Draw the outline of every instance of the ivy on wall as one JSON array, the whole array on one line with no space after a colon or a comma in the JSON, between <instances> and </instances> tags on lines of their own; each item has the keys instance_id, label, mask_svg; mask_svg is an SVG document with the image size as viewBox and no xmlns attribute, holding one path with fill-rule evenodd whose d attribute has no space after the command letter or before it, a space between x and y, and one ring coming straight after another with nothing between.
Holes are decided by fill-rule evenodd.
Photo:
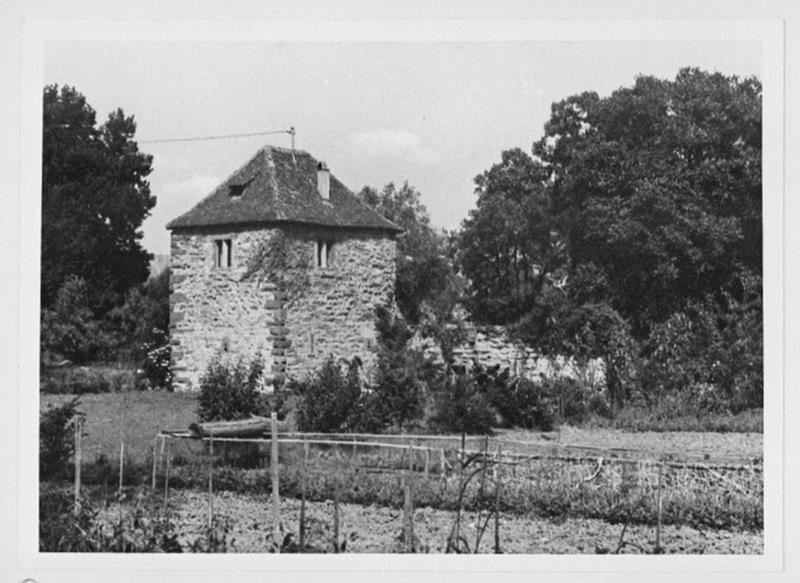
<instances>
[{"instance_id":1,"label":"ivy on wall","mask_svg":"<svg viewBox=\"0 0 800 583\"><path fill-rule=\"evenodd\" d=\"M310 279L309 271L311 266L309 256L298 242L290 240L283 231L278 231L270 237L258 243L248 258L245 264L245 272L240 281L248 281L265 279L275 284L284 294L286 303L290 304L300 298L304 291L308 287Z\"/></svg>"}]
</instances>

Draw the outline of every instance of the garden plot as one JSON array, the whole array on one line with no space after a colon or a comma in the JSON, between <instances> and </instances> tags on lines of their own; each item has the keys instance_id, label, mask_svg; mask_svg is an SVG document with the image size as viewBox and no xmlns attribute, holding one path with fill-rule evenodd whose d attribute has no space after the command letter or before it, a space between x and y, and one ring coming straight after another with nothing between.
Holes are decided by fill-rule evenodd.
<instances>
[{"instance_id":1,"label":"garden plot","mask_svg":"<svg viewBox=\"0 0 800 583\"><path fill-rule=\"evenodd\" d=\"M503 512L500 517L500 548L503 553L563 554L580 553L614 553L619 545L623 525L594 519L569 518L560 520L518 516ZM396 508L342 503L340 507L340 543L347 540L344 551L378 553L404 552L402 511ZM271 546L272 520L269 495L247 495L223 491L215 498L215 511L220 519L227 519L230 525L227 537L228 552L268 552ZM763 532L703 529L669 525L662 529L661 542L664 553L689 554L754 554L763 552ZM418 552L444 553L453 521L453 512L429 508L417 508L414 512L414 529ZM171 503L173 521L178 527L179 539L186 543L204 534L207 519L204 493L181 491L175 493ZM309 550L333 553L333 502L307 502L306 513ZM655 542L655 528L647 525L630 525L626 531L622 553L650 552ZM291 533L296 544L299 534L300 500L285 498L282 502L282 536ZM466 512L463 530L473 552L479 517L477 512ZM494 553L494 539L490 528L480 540L479 553Z\"/></svg>"}]
</instances>

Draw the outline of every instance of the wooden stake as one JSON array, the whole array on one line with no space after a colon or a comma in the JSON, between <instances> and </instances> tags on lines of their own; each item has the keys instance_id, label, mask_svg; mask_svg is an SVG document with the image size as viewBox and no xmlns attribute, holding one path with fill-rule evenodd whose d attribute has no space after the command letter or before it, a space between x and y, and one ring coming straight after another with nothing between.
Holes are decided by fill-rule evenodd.
<instances>
[{"instance_id":1,"label":"wooden stake","mask_svg":"<svg viewBox=\"0 0 800 583\"><path fill-rule=\"evenodd\" d=\"M305 517L306 495L307 467L309 447L304 437L304 457L301 484L301 500L300 515L299 538L299 542L300 552L304 552L305 546Z\"/></svg>"},{"instance_id":2,"label":"wooden stake","mask_svg":"<svg viewBox=\"0 0 800 583\"><path fill-rule=\"evenodd\" d=\"M334 478L336 481L334 489L334 507L333 544L335 553L340 553L339 546L339 489L338 476Z\"/></svg>"},{"instance_id":3,"label":"wooden stake","mask_svg":"<svg viewBox=\"0 0 800 583\"><path fill-rule=\"evenodd\" d=\"M164 440L166 443L165 462L164 490L164 512L168 509L169 481L170 466L171 442L166 442L166 438Z\"/></svg>"},{"instance_id":4,"label":"wooden stake","mask_svg":"<svg viewBox=\"0 0 800 583\"><path fill-rule=\"evenodd\" d=\"M661 534L662 512L662 496L663 474L663 463L659 463L658 472L657 495L657 514L656 537L656 553L661 553Z\"/></svg>"},{"instance_id":5,"label":"wooden stake","mask_svg":"<svg viewBox=\"0 0 800 583\"><path fill-rule=\"evenodd\" d=\"M494 474L495 488L495 502L494 506L495 520L495 546L494 550L495 554L501 554L500 545L500 538L499 531L500 533L499 518L499 508L501 484L501 479L499 469L499 464L502 458L502 453L501 446L498 445L497 455L493 473Z\"/></svg>"},{"instance_id":6,"label":"wooden stake","mask_svg":"<svg viewBox=\"0 0 800 583\"><path fill-rule=\"evenodd\" d=\"M276 554L280 552L280 501L279 492L278 439L277 435L278 431L277 414L273 411L270 416L271 420L271 463L272 485L272 500L273 522L273 541Z\"/></svg>"},{"instance_id":7,"label":"wooden stake","mask_svg":"<svg viewBox=\"0 0 800 583\"><path fill-rule=\"evenodd\" d=\"M430 453L430 452L427 448L425 451L424 473L424 477L427 479L429 475Z\"/></svg>"},{"instance_id":8,"label":"wooden stake","mask_svg":"<svg viewBox=\"0 0 800 583\"><path fill-rule=\"evenodd\" d=\"M81 502L80 501L81 479L82 438L82 422L80 417L75 417L74 430L75 428L74 453L74 462L75 466L74 479L74 512L76 516L80 513Z\"/></svg>"},{"instance_id":9,"label":"wooden stake","mask_svg":"<svg viewBox=\"0 0 800 583\"><path fill-rule=\"evenodd\" d=\"M120 496L122 493L123 482L124 462L124 442L120 442L120 456L119 479L119 489L118 489Z\"/></svg>"},{"instance_id":10,"label":"wooden stake","mask_svg":"<svg viewBox=\"0 0 800 583\"><path fill-rule=\"evenodd\" d=\"M484 501L485 485L486 472L488 459L488 436L484 436L484 444L481 463L482 463L480 481L478 503L479 501L478 512L478 524L479 526L482 517ZM476 538L474 548L474 552L476 555L479 551L479 545L482 535L482 529L479 527L476 531Z\"/></svg>"},{"instance_id":11,"label":"wooden stake","mask_svg":"<svg viewBox=\"0 0 800 583\"><path fill-rule=\"evenodd\" d=\"M153 443L153 458L152 471L151 492L151 496L155 493L156 487L156 479L157 461L158 457L157 456L158 436L155 436Z\"/></svg>"},{"instance_id":12,"label":"wooden stake","mask_svg":"<svg viewBox=\"0 0 800 583\"><path fill-rule=\"evenodd\" d=\"M460 543L460 524L462 509L462 495L464 488L464 460L465 438L465 433L462 432L461 443L461 449L459 453L459 488L458 495L459 503L457 509L454 543L458 550Z\"/></svg>"},{"instance_id":13,"label":"wooden stake","mask_svg":"<svg viewBox=\"0 0 800 583\"><path fill-rule=\"evenodd\" d=\"M208 448L209 452L208 477L208 528L211 529L213 522L213 468L214 464L213 453L213 439L210 439Z\"/></svg>"},{"instance_id":14,"label":"wooden stake","mask_svg":"<svg viewBox=\"0 0 800 583\"><path fill-rule=\"evenodd\" d=\"M440 455L440 474L445 476L446 472L446 461L444 449L439 449Z\"/></svg>"},{"instance_id":15,"label":"wooden stake","mask_svg":"<svg viewBox=\"0 0 800 583\"><path fill-rule=\"evenodd\" d=\"M413 540L414 536L413 527L413 505L411 484L406 482L404 489L404 513L403 515L404 531L405 553L413 553Z\"/></svg>"}]
</instances>

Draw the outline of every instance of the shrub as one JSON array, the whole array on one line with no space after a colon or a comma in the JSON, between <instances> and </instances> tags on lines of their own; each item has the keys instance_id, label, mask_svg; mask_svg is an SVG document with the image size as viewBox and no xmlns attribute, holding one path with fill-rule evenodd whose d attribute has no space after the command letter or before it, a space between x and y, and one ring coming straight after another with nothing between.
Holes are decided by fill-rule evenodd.
<instances>
[{"instance_id":1,"label":"shrub","mask_svg":"<svg viewBox=\"0 0 800 583\"><path fill-rule=\"evenodd\" d=\"M262 412L259 408L259 384L263 371L263 364L260 358L256 356L248 367L241 358L234 363L226 362L218 357L212 360L200 381L199 408L198 412L200 419L204 421L231 420L243 419Z\"/></svg>"},{"instance_id":2,"label":"shrub","mask_svg":"<svg viewBox=\"0 0 800 583\"><path fill-rule=\"evenodd\" d=\"M111 391L113 387L111 380L98 371L83 367L66 367L57 369L50 369L45 372L41 389L44 394L70 394L74 395L106 393Z\"/></svg>"},{"instance_id":3,"label":"shrub","mask_svg":"<svg viewBox=\"0 0 800 583\"><path fill-rule=\"evenodd\" d=\"M95 357L100 348L101 330L93 319L93 315L88 303L88 292L86 282L82 279L75 276L67 278L58 292L51 309L43 309L41 313L41 330L40 341L42 353L54 353L78 362L84 362Z\"/></svg>"},{"instance_id":4,"label":"shrub","mask_svg":"<svg viewBox=\"0 0 800 583\"><path fill-rule=\"evenodd\" d=\"M745 297L739 301L727 293L721 302L708 297L704 302L690 302L683 311L674 313L668 320L653 329L648 340L643 369L643 386L650 403L670 397L681 401L684 412L721 413L737 413L750 408L763 407L763 331L760 280L745 280L743 284Z\"/></svg>"},{"instance_id":5,"label":"shrub","mask_svg":"<svg viewBox=\"0 0 800 583\"><path fill-rule=\"evenodd\" d=\"M292 381L289 389L302 397L297 412L298 427L301 431L322 432L333 432L345 430L349 427L351 418L357 406L361 393L359 374L361 363L357 357L348 363L346 373L341 366L330 356L316 373L302 381Z\"/></svg>"},{"instance_id":6,"label":"shrub","mask_svg":"<svg viewBox=\"0 0 800 583\"><path fill-rule=\"evenodd\" d=\"M61 487L46 485L40 489L39 504L39 550L43 552L95 552L101 549L92 535L96 518L97 512L88 502L83 502L76 514L74 506L73 498L68 491Z\"/></svg>"},{"instance_id":7,"label":"shrub","mask_svg":"<svg viewBox=\"0 0 800 583\"><path fill-rule=\"evenodd\" d=\"M425 397L425 378L427 366L426 360L420 352L409 348L408 343L413 333L403 319L392 314L388 309L381 307L376 311L376 326L379 344L378 361L372 390L361 397L352 424L361 431L376 432L389 428L400 429L417 420L421 419L424 411Z\"/></svg>"},{"instance_id":8,"label":"shrub","mask_svg":"<svg viewBox=\"0 0 800 583\"><path fill-rule=\"evenodd\" d=\"M449 370L439 377L434 393L434 406L435 412L432 418L433 424L443 431L472 434L486 434L490 433L495 420L495 415L488 398L480 389L475 377L469 371L457 372Z\"/></svg>"},{"instance_id":9,"label":"shrub","mask_svg":"<svg viewBox=\"0 0 800 583\"><path fill-rule=\"evenodd\" d=\"M47 486L40 491L39 506L39 550L45 552L182 552L177 533L167 518L158 514L154 507L145 508L141 494L135 497L134 508L129 512L120 512L119 519L110 531L103 525L97 508L85 497L76 513L71 493L63 488Z\"/></svg>"},{"instance_id":10,"label":"shrub","mask_svg":"<svg viewBox=\"0 0 800 583\"><path fill-rule=\"evenodd\" d=\"M76 417L80 415L78 409L79 401L77 397L62 405L50 407L40 415L39 442L39 458L40 480L56 480L65 478L70 475L70 460L74 452L74 430L71 424Z\"/></svg>"},{"instance_id":11,"label":"shrub","mask_svg":"<svg viewBox=\"0 0 800 583\"><path fill-rule=\"evenodd\" d=\"M154 339L148 342L143 343L141 348L144 353L142 368L144 374L151 388L161 388L167 390L172 390L172 384L171 351L168 334L164 330L154 329L153 331Z\"/></svg>"}]
</instances>

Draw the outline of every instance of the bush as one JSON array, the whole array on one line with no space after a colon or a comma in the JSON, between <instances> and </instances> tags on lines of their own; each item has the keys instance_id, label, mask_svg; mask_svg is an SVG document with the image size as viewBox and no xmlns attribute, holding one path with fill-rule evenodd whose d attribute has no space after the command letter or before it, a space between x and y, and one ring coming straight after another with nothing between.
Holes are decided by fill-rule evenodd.
<instances>
[{"instance_id":1,"label":"bush","mask_svg":"<svg viewBox=\"0 0 800 583\"><path fill-rule=\"evenodd\" d=\"M219 358L212 360L200 381L199 408L198 413L202 421L233 420L247 418L253 415L266 413L260 406L259 385L263 371L263 362L257 357L247 366L241 358L234 363L225 362Z\"/></svg>"},{"instance_id":2,"label":"bush","mask_svg":"<svg viewBox=\"0 0 800 583\"><path fill-rule=\"evenodd\" d=\"M39 550L43 552L95 552L101 549L92 535L94 528L97 512L88 502L83 502L76 514L73 498L69 491L57 486L48 485L41 487L39 499Z\"/></svg>"},{"instance_id":3,"label":"bush","mask_svg":"<svg viewBox=\"0 0 800 583\"><path fill-rule=\"evenodd\" d=\"M167 390L172 390L172 381L173 375L171 365L171 351L168 334L165 330L153 329L154 340L143 343L141 348L144 353L142 368L144 374L149 384L150 388L159 388Z\"/></svg>"},{"instance_id":4,"label":"bush","mask_svg":"<svg viewBox=\"0 0 800 583\"><path fill-rule=\"evenodd\" d=\"M346 372L343 372L342 367L330 356L316 373L302 381L292 381L289 389L302 397L297 412L298 427L301 431L320 432L333 432L346 430L350 427L352 418L356 410L361 393L359 374L361 363L357 357L348 363Z\"/></svg>"},{"instance_id":5,"label":"bush","mask_svg":"<svg viewBox=\"0 0 800 583\"><path fill-rule=\"evenodd\" d=\"M93 314L88 303L88 292L86 282L82 279L75 276L67 278L58 292L52 307L41 311L41 323L40 344L43 356L47 353L56 354L77 362L84 362L95 357L101 349L103 335L99 326L93 319Z\"/></svg>"},{"instance_id":6,"label":"bush","mask_svg":"<svg viewBox=\"0 0 800 583\"><path fill-rule=\"evenodd\" d=\"M434 406L435 412L431 420L435 426L445 432L451 432L473 434L486 434L491 433L491 429L495 421L495 413L487 397L481 390L474 376L469 371L459 372L448 370L439 379L434 392Z\"/></svg>"},{"instance_id":7,"label":"bush","mask_svg":"<svg viewBox=\"0 0 800 583\"><path fill-rule=\"evenodd\" d=\"M648 339L647 352L643 367L643 387L650 404L669 398L680 401L682 412L729 414L763 406L763 321L759 280L744 282L744 299L738 300L726 294L721 302L709 298L701 303L691 302L680 312L674 313L666 322L654 327Z\"/></svg>"},{"instance_id":8,"label":"bush","mask_svg":"<svg viewBox=\"0 0 800 583\"><path fill-rule=\"evenodd\" d=\"M428 369L426 360L420 352L412 349L408 345L413 333L402 318L394 316L388 309L381 307L376 311L376 327L379 345L378 360L372 391L364 394L360 400L352 424L361 431L376 432L390 428L399 430L422 418L425 404L425 377Z\"/></svg>"},{"instance_id":9,"label":"bush","mask_svg":"<svg viewBox=\"0 0 800 583\"><path fill-rule=\"evenodd\" d=\"M70 462L74 452L74 430L71 423L80 414L78 410L79 401L77 397L62 405L51 407L40 415L39 443L39 458L40 480L55 480L67 478L71 475L71 467Z\"/></svg>"}]
</instances>

